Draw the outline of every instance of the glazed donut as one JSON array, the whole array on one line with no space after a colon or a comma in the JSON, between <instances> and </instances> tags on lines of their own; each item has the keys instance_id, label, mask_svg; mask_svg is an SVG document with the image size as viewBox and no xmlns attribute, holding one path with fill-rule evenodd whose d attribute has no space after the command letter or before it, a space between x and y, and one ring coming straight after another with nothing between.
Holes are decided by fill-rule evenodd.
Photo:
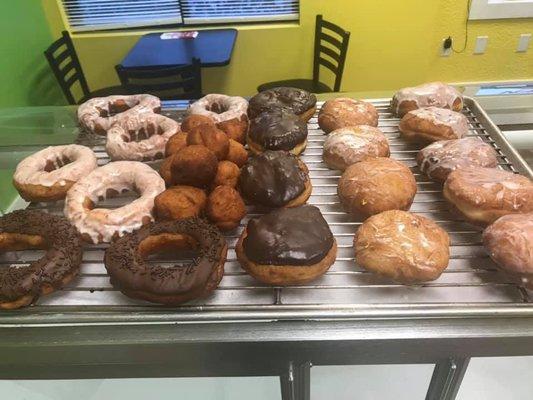
<instances>
[{"instance_id":1,"label":"glazed donut","mask_svg":"<svg viewBox=\"0 0 533 400\"><path fill-rule=\"evenodd\" d=\"M200 216L204 211L207 201L206 193L201 189L190 186L174 186L157 195L154 200L154 209L157 220L178 220Z\"/></svg>"},{"instance_id":2,"label":"glazed donut","mask_svg":"<svg viewBox=\"0 0 533 400\"><path fill-rule=\"evenodd\" d=\"M222 231L229 231L239 226L241 220L246 214L246 210L244 202L238 191L229 186L217 186L209 195L207 202L206 212L207 218Z\"/></svg>"},{"instance_id":3,"label":"glazed donut","mask_svg":"<svg viewBox=\"0 0 533 400\"><path fill-rule=\"evenodd\" d=\"M421 171L426 174L429 178L443 183L452 171L470 166L477 166L493 168L498 166L497 152L488 144L475 137L467 137L461 139L437 141L422 149L417 155L416 159Z\"/></svg>"},{"instance_id":4,"label":"glazed donut","mask_svg":"<svg viewBox=\"0 0 533 400\"><path fill-rule=\"evenodd\" d=\"M306 150L308 131L306 122L301 119L296 115L283 109L278 109L263 113L251 120L250 127L247 138L247 143L249 148L253 153L258 154L266 150L285 150L297 155Z\"/></svg>"},{"instance_id":5,"label":"glazed donut","mask_svg":"<svg viewBox=\"0 0 533 400\"><path fill-rule=\"evenodd\" d=\"M310 205L305 205L299 207L275 210L267 214L250 220L241 235L236 246L237 257L242 267L252 276L262 282L272 285L291 285L304 283L315 279L326 272L336 259L337 247L336 241L327 223L318 208Z\"/></svg>"},{"instance_id":6,"label":"glazed donut","mask_svg":"<svg viewBox=\"0 0 533 400\"><path fill-rule=\"evenodd\" d=\"M533 212L533 182L527 178L511 172L493 168L488 168L473 166L455 170L450 173L444 185L443 192L444 196L467 221L477 225L486 226L501 217L508 214Z\"/></svg>"},{"instance_id":7,"label":"glazed donut","mask_svg":"<svg viewBox=\"0 0 533 400\"><path fill-rule=\"evenodd\" d=\"M438 278L448 265L449 259L449 236L443 229L430 219L408 212L397 210L389 210L368 218L359 228L355 234L354 241L355 256L357 264L366 269L400 283L409 284L434 280Z\"/></svg>"},{"instance_id":8,"label":"glazed donut","mask_svg":"<svg viewBox=\"0 0 533 400\"><path fill-rule=\"evenodd\" d=\"M184 220L149 224L134 232L126 234L115 242L106 250L104 258L105 266L110 276L110 282L124 294L129 297L167 305L176 305L194 299L207 296L217 287L224 274L224 266L227 254L227 246L223 237L215 227L200 219L193 218ZM174 255L177 249L196 248L200 255L189 264L166 267L158 265L150 265L145 261L148 255L164 251Z\"/></svg>"},{"instance_id":9,"label":"glazed donut","mask_svg":"<svg viewBox=\"0 0 533 400\"><path fill-rule=\"evenodd\" d=\"M323 146L323 159L329 168L344 171L348 166L366 159L376 157L389 157L390 151L388 141L384 134L377 128L365 125L355 126L337 129L330 134L326 139Z\"/></svg>"},{"instance_id":10,"label":"glazed donut","mask_svg":"<svg viewBox=\"0 0 533 400\"><path fill-rule=\"evenodd\" d=\"M89 148L81 145L73 144L49 147L35 153L24 159L19 163L13 176L13 184L23 199L33 202L43 202L59 200L65 198L67 192L74 183L97 167L97 159L93 151Z\"/></svg>"},{"instance_id":11,"label":"glazed donut","mask_svg":"<svg viewBox=\"0 0 533 400\"><path fill-rule=\"evenodd\" d=\"M488 253L498 266L517 282L533 290L533 213L525 214L512 214L504 216L498 219L483 232L483 243Z\"/></svg>"},{"instance_id":12,"label":"glazed donut","mask_svg":"<svg viewBox=\"0 0 533 400\"><path fill-rule=\"evenodd\" d=\"M404 115L399 124L399 128L402 137L408 140L424 142L432 142L440 140L444 140L459 139L468 134L468 120L463 114L449 110L435 107L419 108Z\"/></svg>"},{"instance_id":13,"label":"glazed donut","mask_svg":"<svg viewBox=\"0 0 533 400\"><path fill-rule=\"evenodd\" d=\"M172 160L170 166L172 180L173 184L180 185L188 185L202 188L209 187L212 183L216 176L218 165L218 161L216 155L206 147L201 145L191 145L182 149L172 156Z\"/></svg>"},{"instance_id":14,"label":"glazed donut","mask_svg":"<svg viewBox=\"0 0 533 400\"><path fill-rule=\"evenodd\" d=\"M268 207L294 207L304 204L311 195L312 188L306 165L297 157L290 153L283 151L265 151L264 153L250 158L245 166L241 169L241 173L239 179L239 185L241 192L245 199L254 204L262 205Z\"/></svg>"},{"instance_id":15,"label":"glazed donut","mask_svg":"<svg viewBox=\"0 0 533 400\"><path fill-rule=\"evenodd\" d=\"M333 131L342 128L360 125L366 125L376 127L378 126L378 113L376 108L371 104L364 101L347 98L336 98L338 99L329 100L324 103L318 114L318 124L323 131L328 134Z\"/></svg>"},{"instance_id":16,"label":"glazed donut","mask_svg":"<svg viewBox=\"0 0 533 400\"><path fill-rule=\"evenodd\" d=\"M107 135L106 150L112 160L150 161L163 158L165 153L165 147L170 138L179 133L179 124L175 121L167 117L158 114L144 113L135 113L123 117L109 129Z\"/></svg>"},{"instance_id":17,"label":"glazed donut","mask_svg":"<svg viewBox=\"0 0 533 400\"><path fill-rule=\"evenodd\" d=\"M265 112L270 112L281 108L299 116L303 121L307 122L314 114L316 110L316 104L317 100L315 95L300 89L288 87L280 87L261 92L252 97L249 103L248 114L251 119L255 118Z\"/></svg>"},{"instance_id":18,"label":"glazed donut","mask_svg":"<svg viewBox=\"0 0 533 400\"><path fill-rule=\"evenodd\" d=\"M154 205L154 199L157 195L165 190L165 183L156 171L143 163L132 161L115 161L96 169L73 185L67 194L65 202L65 214L86 241L95 243L109 242L152 221L152 213ZM115 194L119 194L128 190L135 190L141 196L130 203L119 208L113 209L94 208L97 201Z\"/></svg>"},{"instance_id":19,"label":"glazed donut","mask_svg":"<svg viewBox=\"0 0 533 400\"><path fill-rule=\"evenodd\" d=\"M463 106L463 98L459 91L453 87L440 82L433 82L424 84L414 87L410 87L402 89L395 94L391 102L391 106L392 112L402 118L408 112L420 108L431 106L453 110L458 112L462 110Z\"/></svg>"},{"instance_id":20,"label":"glazed donut","mask_svg":"<svg viewBox=\"0 0 533 400\"><path fill-rule=\"evenodd\" d=\"M0 309L15 309L28 305L37 300L39 296L48 294L63 287L77 275L82 261L82 250L81 239L76 230L65 218L33 210L19 210L0 217L0 252L34 249L44 249L46 252L44 256L26 266L15 265L0 269Z\"/></svg>"},{"instance_id":21,"label":"glazed donut","mask_svg":"<svg viewBox=\"0 0 533 400\"><path fill-rule=\"evenodd\" d=\"M415 178L409 168L397 160L386 158L371 158L349 166L342 175L338 184L338 193L340 201L346 212L350 213L357 219L363 220L372 215L388 210L409 210L417 190Z\"/></svg>"},{"instance_id":22,"label":"glazed donut","mask_svg":"<svg viewBox=\"0 0 533 400\"><path fill-rule=\"evenodd\" d=\"M98 98L93 98L80 105L78 108L77 114L80 125L90 133L105 135L112 125L124 116L134 114L147 112L152 113L159 113L161 109L161 103L159 98L148 94L141 94L137 95L116 95Z\"/></svg>"}]
</instances>

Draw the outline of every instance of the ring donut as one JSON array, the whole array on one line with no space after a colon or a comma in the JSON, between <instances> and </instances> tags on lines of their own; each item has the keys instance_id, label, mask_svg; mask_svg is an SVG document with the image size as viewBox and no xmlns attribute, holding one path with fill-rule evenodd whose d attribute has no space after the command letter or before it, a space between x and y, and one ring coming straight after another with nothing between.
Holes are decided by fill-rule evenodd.
<instances>
[{"instance_id":1,"label":"ring donut","mask_svg":"<svg viewBox=\"0 0 533 400\"><path fill-rule=\"evenodd\" d=\"M82 177L88 174L97 167L97 159L93 151L87 147L75 144L67 145L48 147L29 156L19 163L13 176L13 183L23 199L33 202L45 202L63 199L72 185Z\"/></svg>"}]
</instances>

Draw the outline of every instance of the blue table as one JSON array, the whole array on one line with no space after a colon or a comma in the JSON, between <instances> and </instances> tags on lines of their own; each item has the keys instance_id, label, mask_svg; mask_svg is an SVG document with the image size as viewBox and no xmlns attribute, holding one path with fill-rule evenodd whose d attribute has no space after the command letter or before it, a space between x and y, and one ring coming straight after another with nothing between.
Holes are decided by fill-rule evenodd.
<instances>
[{"instance_id":1,"label":"blue table","mask_svg":"<svg viewBox=\"0 0 533 400\"><path fill-rule=\"evenodd\" d=\"M193 58L200 59L202 67L209 67L224 66L229 64L237 36L237 29L217 29L215 30L206 30L200 31L197 37L193 39L161 39L161 33L152 33L142 36L122 61L121 63L124 68L132 68L165 67L190 64Z\"/></svg>"}]
</instances>

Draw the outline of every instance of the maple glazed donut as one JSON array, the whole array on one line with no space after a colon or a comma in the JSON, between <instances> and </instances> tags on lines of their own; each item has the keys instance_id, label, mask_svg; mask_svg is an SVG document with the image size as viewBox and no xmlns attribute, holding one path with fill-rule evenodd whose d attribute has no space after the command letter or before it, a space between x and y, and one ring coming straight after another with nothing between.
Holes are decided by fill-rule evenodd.
<instances>
[{"instance_id":1,"label":"maple glazed donut","mask_svg":"<svg viewBox=\"0 0 533 400\"><path fill-rule=\"evenodd\" d=\"M420 108L432 106L448 109L455 111L461 111L463 107L463 99L461 93L453 87L440 82L432 82L413 87L409 87L402 89L395 94L391 102L391 108L394 114L402 117L408 112Z\"/></svg>"},{"instance_id":2,"label":"maple glazed donut","mask_svg":"<svg viewBox=\"0 0 533 400\"><path fill-rule=\"evenodd\" d=\"M378 126L378 111L372 104L364 101L348 98L336 98L338 99L329 100L325 102L319 112L318 119L318 124L323 131L328 134L333 131L342 128L360 125L366 125L376 127Z\"/></svg>"},{"instance_id":3,"label":"maple glazed donut","mask_svg":"<svg viewBox=\"0 0 533 400\"><path fill-rule=\"evenodd\" d=\"M404 115L399 124L399 129L403 138L413 141L428 142L432 142L440 140L445 140L460 139L468 134L468 120L463 114L453 111L436 107L427 107L411 111Z\"/></svg>"},{"instance_id":4,"label":"maple glazed donut","mask_svg":"<svg viewBox=\"0 0 533 400\"><path fill-rule=\"evenodd\" d=\"M154 198L165 190L165 182L156 171L143 163L132 161L115 161L98 168L72 186L67 195L65 202L65 215L78 230L84 239L92 243L109 242L127 232L131 232L152 221L153 217ZM129 190L137 191L140 197L121 207L114 209L94 208L98 201L110 196L122 193Z\"/></svg>"},{"instance_id":5,"label":"maple glazed donut","mask_svg":"<svg viewBox=\"0 0 533 400\"><path fill-rule=\"evenodd\" d=\"M258 93L250 99L248 111L248 115L252 119L265 112L270 112L276 110L282 109L297 115L306 122L313 116L316 110L316 105L317 99L315 95L304 90L290 87L278 87Z\"/></svg>"},{"instance_id":6,"label":"maple glazed donut","mask_svg":"<svg viewBox=\"0 0 533 400\"><path fill-rule=\"evenodd\" d=\"M24 159L19 163L13 176L13 184L23 199L33 202L43 202L60 200L64 198L67 192L74 183L88 174L97 167L97 159L93 151L89 148L81 145L72 144L48 147L35 153Z\"/></svg>"},{"instance_id":7,"label":"maple glazed donut","mask_svg":"<svg viewBox=\"0 0 533 400\"><path fill-rule=\"evenodd\" d=\"M81 126L91 133L105 135L112 125L121 118L127 115L146 112L155 113L159 113L161 109L161 104L160 99L152 95L146 94L140 94L136 95L116 95L91 99L80 105L77 112L78 119Z\"/></svg>"}]
</instances>

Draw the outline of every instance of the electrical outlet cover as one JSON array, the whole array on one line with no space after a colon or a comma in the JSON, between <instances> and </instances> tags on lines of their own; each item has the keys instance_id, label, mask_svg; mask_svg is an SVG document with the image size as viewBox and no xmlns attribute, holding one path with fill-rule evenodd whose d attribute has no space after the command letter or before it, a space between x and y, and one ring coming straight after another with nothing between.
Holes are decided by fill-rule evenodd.
<instances>
[{"instance_id":1,"label":"electrical outlet cover","mask_svg":"<svg viewBox=\"0 0 533 400\"><path fill-rule=\"evenodd\" d=\"M483 54L485 53L488 41L488 36L478 36L476 39L474 54Z\"/></svg>"},{"instance_id":2,"label":"electrical outlet cover","mask_svg":"<svg viewBox=\"0 0 533 400\"><path fill-rule=\"evenodd\" d=\"M519 52L527 52L532 35L533 34L529 33L527 34L521 34L519 37L518 43L516 51Z\"/></svg>"}]
</instances>

